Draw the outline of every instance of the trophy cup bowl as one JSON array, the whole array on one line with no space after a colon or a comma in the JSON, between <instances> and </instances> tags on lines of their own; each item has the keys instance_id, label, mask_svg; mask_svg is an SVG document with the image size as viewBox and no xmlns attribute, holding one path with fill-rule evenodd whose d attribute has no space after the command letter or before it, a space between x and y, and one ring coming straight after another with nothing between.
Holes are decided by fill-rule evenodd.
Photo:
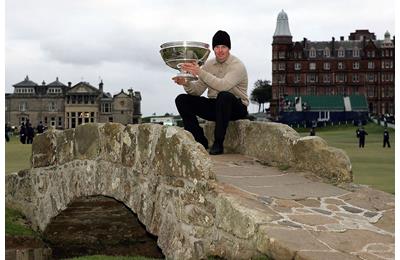
<instances>
[{"instance_id":1,"label":"trophy cup bowl","mask_svg":"<svg viewBox=\"0 0 400 260\"><path fill-rule=\"evenodd\" d=\"M200 66L204 64L207 59L210 52L208 44L200 42L192 41L177 41L173 42L168 42L161 45L160 48L161 48L160 53L162 58L167 65L172 68L180 71L177 75L177 77L182 77L187 79L188 81L197 80L197 77L191 74L181 70L181 64L185 63L189 63L196 62Z\"/></svg>"}]
</instances>

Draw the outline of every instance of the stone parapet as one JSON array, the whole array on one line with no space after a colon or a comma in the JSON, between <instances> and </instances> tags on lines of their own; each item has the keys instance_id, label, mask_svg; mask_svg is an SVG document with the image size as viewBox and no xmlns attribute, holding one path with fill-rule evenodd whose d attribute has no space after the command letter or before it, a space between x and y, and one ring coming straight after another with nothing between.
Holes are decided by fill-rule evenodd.
<instances>
[{"instance_id":1,"label":"stone parapet","mask_svg":"<svg viewBox=\"0 0 400 260\"><path fill-rule=\"evenodd\" d=\"M248 120L237 120L229 123L224 144L225 152L232 153L237 153L252 156L269 165L282 167L284 168L291 167L296 169L309 171L316 175L324 178L333 183L352 182L351 162L349 158L343 150L331 147L321 138L316 136L302 137L292 128L284 124L268 122L252 122ZM205 134L211 145L214 138L213 137L215 122L208 122L203 126Z\"/></svg>"}]
</instances>

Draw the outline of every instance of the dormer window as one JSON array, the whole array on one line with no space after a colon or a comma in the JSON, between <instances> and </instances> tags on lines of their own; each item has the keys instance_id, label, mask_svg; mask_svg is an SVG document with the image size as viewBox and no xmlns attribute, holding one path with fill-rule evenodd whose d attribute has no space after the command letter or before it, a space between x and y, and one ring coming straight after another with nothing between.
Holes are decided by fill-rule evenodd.
<instances>
[{"instance_id":1,"label":"dormer window","mask_svg":"<svg viewBox=\"0 0 400 260\"><path fill-rule=\"evenodd\" d=\"M309 57L311 58L315 58L316 56L316 49L313 47L312 47L309 52Z\"/></svg>"},{"instance_id":2,"label":"dormer window","mask_svg":"<svg viewBox=\"0 0 400 260\"><path fill-rule=\"evenodd\" d=\"M343 47L340 47L338 51L338 57L345 57L345 51Z\"/></svg>"},{"instance_id":3,"label":"dormer window","mask_svg":"<svg viewBox=\"0 0 400 260\"><path fill-rule=\"evenodd\" d=\"M34 89L32 88L16 88L15 91L15 93L22 94L30 94L34 93Z\"/></svg>"},{"instance_id":4,"label":"dormer window","mask_svg":"<svg viewBox=\"0 0 400 260\"><path fill-rule=\"evenodd\" d=\"M61 88L49 88L47 91L48 94L58 94L62 92Z\"/></svg>"}]
</instances>

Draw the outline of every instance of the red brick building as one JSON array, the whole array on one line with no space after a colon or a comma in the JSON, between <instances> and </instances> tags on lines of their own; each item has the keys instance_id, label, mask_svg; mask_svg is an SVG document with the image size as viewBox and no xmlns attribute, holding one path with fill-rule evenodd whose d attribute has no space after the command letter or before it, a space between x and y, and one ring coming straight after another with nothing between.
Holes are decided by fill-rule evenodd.
<instances>
[{"instance_id":1,"label":"red brick building","mask_svg":"<svg viewBox=\"0 0 400 260\"><path fill-rule=\"evenodd\" d=\"M271 103L271 112L276 118L281 110L280 101L286 96L300 96L304 95L313 96L342 95L343 96L364 95L367 99L369 114L395 114L394 100L395 88L395 36L391 40L389 32L385 33L383 40L377 40L375 34L366 30L357 30L351 33L346 41L342 35L337 41L334 37L327 41L311 41L305 38L301 41L292 41L292 36L290 32L287 14L283 10L278 14L276 29L273 37L272 50L272 89L273 99Z\"/></svg>"}]
</instances>

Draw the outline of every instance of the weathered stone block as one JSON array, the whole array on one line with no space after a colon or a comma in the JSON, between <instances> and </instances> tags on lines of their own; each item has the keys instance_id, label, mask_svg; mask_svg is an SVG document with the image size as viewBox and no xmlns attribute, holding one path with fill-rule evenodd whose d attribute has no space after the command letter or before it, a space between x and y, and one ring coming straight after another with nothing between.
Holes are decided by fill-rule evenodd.
<instances>
[{"instance_id":1,"label":"weathered stone block","mask_svg":"<svg viewBox=\"0 0 400 260\"><path fill-rule=\"evenodd\" d=\"M224 143L224 148L228 152L239 153L252 156L271 164L287 164L294 160L294 156L291 147L293 142L299 138L298 133L288 126L283 124L275 123L255 122L251 122L248 120L238 120L230 122L229 123L226 136ZM215 123L213 122L208 122L204 127L205 133L210 143L212 143Z\"/></svg>"},{"instance_id":2,"label":"weathered stone block","mask_svg":"<svg viewBox=\"0 0 400 260\"><path fill-rule=\"evenodd\" d=\"M215 178L211 169L212 163L207 153L203 147L194 140L191 134L178 127L165 127L161 132L159 141L155 149L154 167L157 172L165 176L185 177L197 180Z\"/></svg>"},{"instance_id":3,"label":"weathered stone block","mask_svg":"<svg viewBox=\"0 0 400 260\"><path fill-rule=\"evenodd\" d=\"M124 166L130 167L134 166L136 158L138 155L139 151L137 145L138 147L138 139L139 125L128 125L121 134L122 148L121 157L121 161Z\"/></svg>"},{"instance_id":4,"label":"weathered stone block","mask_svg":"<svg viewBox=\"0 0 400 260\"><path fill-rule=\"evenodd\" d=\"M57 147L56 136L57 130L51 129L42 134L35 137L32 146L32 150L31 163L32 167L43 167L53 165L56 163L56 151Z\"/></svg>"},{"instance_id":5,"label":"weathered stone block","mask_svg":"<svg viewBox=\"0 0 400 260\"><path fill-rule=\"evenodd\" d=\"M99 124L89 123L91 124L80 125L75 128L75 149L74 151L76 159L96 159L101 152L100 148L99 137Z\"/></svg>"},{"instance_id":6,"label":"weathered stone block","mask_svg":"<svg viewBox=\"0 0 400 260\"><path fill-rule=\"evenodd\" d=\"M122 140L122 135L124 132L125 127L121 124L115 123L105 123L104 125L100 125L99 130L99 138L98 142L99 142L100 149L99 159L107 161L114 163L121 163L121 156L123 143Z\"/></svg>"},{"instance_id":7,"label":"weathered stone block","mask_svg":"<svg viewBox=\"0 0 400 260\"><path fill-rule=\"evenodd\" d=\"M328 146L325 140L317 136L306 136L308 137L299 138L294 144L293 149L295 156L296 168L301 169L309 170L314 173L318 173L319 176L326 178L333 182L351 182L352 180L351 165L350 160L346 153L342 150Z\"/></svg>"},{"instance_id":8,"label":"weathered stone block","mask_svg":"<svg viewBox=\"0 0 400 260\"><path fill-rule=\"evenodd\" d=\"M68 130L61 131L57 133L56 137L56 141L57 145L55 154L56 158L57 164L63 164L72 161L74 158L74 141L75 129L66 129Z\"/></svg>"}]
</instances>

